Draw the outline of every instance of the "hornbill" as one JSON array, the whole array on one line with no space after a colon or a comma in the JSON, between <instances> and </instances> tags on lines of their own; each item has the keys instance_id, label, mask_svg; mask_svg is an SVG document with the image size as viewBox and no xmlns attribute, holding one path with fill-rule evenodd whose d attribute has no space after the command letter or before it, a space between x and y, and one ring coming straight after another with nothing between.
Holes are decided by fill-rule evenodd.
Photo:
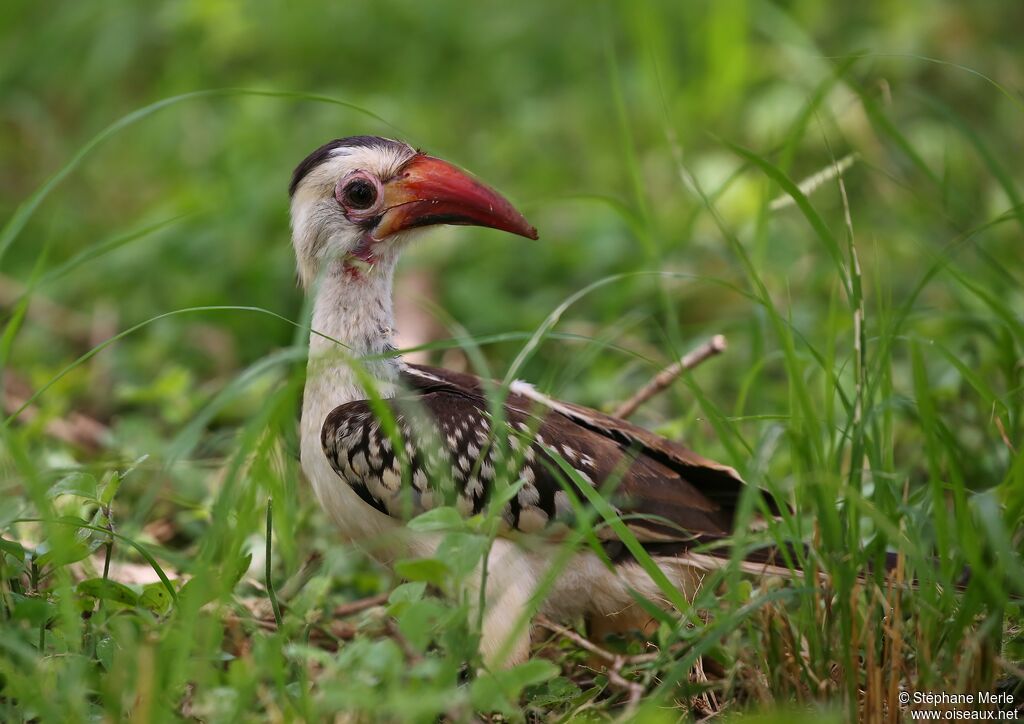
<instances>
[{"instance_id":1,"label":"hornbill","mask_svg":"<svg viewBox=\"0 0 1024 724\"><path fill-rule=\"evenodd\" d=\"M694 546L730 536L743 483L735 470L623 420L547 396L526 383L512 382L500 408L493 406L486 382L471 375L403 362L393 348L392 285L396 262L403 248L426 227L439 224L478 225L537 239L537 232L506 199L459 168L398 141L367 135L334 140L315 150L295 168L290 187L292 235L301 285L314 296L310 348L301 419L301 465L323 506L350 541L388 541L374 553L383 560L434 555L439 534L409 531L404 525L409 517L441 505L451 505L466 517L479 513L497 500L502 528L487 555L484 600L480 651L488 665L511 665L528 656L529 630L517 623L552 565L557 543L587 499L578 486L589 485L594 492L611 481L610 503L684 596L692 598L714 559ZM607 556L583 545L559 571L538 610L551 618L587 617L598 624L631 619L630 612L641 612L631 591L658 601L660 590L608 527L597 526L596 535L607 547Z\"/></svg>"}]
</instances>

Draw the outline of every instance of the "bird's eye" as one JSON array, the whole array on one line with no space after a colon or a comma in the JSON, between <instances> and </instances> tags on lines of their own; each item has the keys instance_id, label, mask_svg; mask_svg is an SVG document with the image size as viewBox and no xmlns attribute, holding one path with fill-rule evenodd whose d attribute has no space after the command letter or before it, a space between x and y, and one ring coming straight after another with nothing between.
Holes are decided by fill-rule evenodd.
<instances>
[{"instance_id":1,"label":"bird's eye","mask_svg":"<svg viewBox=\"0 0 1024 724\"><path fill-rule=\"evenodd\" d=\"M358 178L349 182L344 188L344 200L346 205L353 209L360 210L364 210L370 207L376 202L377 196L377 192L376 188L369 180Z\"/></svg>"}]
</instances>

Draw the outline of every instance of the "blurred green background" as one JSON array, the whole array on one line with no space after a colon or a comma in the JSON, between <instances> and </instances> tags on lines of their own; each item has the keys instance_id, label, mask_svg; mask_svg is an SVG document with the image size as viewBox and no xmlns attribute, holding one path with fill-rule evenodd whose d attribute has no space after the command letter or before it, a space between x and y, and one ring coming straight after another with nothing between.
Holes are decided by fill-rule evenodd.
<instances>
[{"instance_id":1,"label":"blurred green background","mask_svg":"<svg viewBox=\"0 0 1024 724\"><path fill-rule=\"evenodd\" d=\"M627 397L664 364L712 334L725 333L731 348L640 411L636 419L738 467L747 478L792 488L860 477L847 446L864 430L868 497L879 480L890 482L897 495L877 504L896 520L898 492L906 481L978 491L998 487L1011 533L1023 510L1024 260L1021 243L1024 124L1024 4L1016 0L872 0L855 3L741 0L602 2L312 2L5 0L0 27L0 223L10 223L20 205L104 129L139 108L189 93L107 136L49 193L0 257L0 299L6 324L34 284L24 324L1 343L8 414L80 356L116 333L172 311L195 306L234 305L264 309L303 324L288 227L288 182L293 167L310 151L331 138L366 133L398 137L470 170L509 196L541 231L538 243L479 229L440 229L406 255L399 272L400 323L413 343L446 339L464 329L473 337L513 336L483 347L493 375L502 375L528 335L562 300L598 280L624 273L577 302L520 376L575 401L606 408ZM285 438L285 462L248 472L245 486L221 490L230 455L256 443L239 433L287 379L279 370L242 378L242 371L297 339L295 326L257 311L219 310L173 316L145 325L60 378L6 434L20 452L0 457L0 492L17 503L0 513L3 526L26 504L33 474L49 482L72 470L103 471L149 455L119 493L119 530L160 548L165 565L186 572L196 559L229 568L238 549L259 550L264 495L276 492L283 567L293 573L310 551L327 551L340 599L377 591L387 580L335 550L337 536L316 510L294 462L294 396L275 427ZM843 249L851 227L863 275L870 385L865 423L845 407L856 390L855 330L839 264L782 187L733 146L750 149L798 183L844 160L844 188L826 178L809 199ZM79 413L103 426L100 448L71 444L52 428ZM759 284L797 340L791 357L757 296ZM933 533L929 499L922 492L907 515L926 542ZM200 411L235 380L240 392L206 419ZM465 367L461 352L431 352L436 363ZM798 401L804 390L822 417L808 422ZM197 644L220 650L219 630ZM180 694L169 674L167 706ZM387 681L404 692L403 670ZM204 676L224 686L212 664ZM948 642L939 625L925 633Z\"/></svg>"},{"instance_id":2,"label":"blurred green background","mask_svg":"<svg viewBox=\"0 0 1024 724\"><path fill-rule=\"evenodd\" d=\"M404 266L432 268L437 302L476 335L531 329L569 292L611 273L658 269L737 279L736 258L679 174L670 137L709 194L741 164L721 138L767 153L779 147L803 106L848 54L866 54L849 69L850 79L879 104L935 175L929 180L867 118L856 96L839 83L811 121L788 170L795 179L810 175L854 150L860 153L847 185L865 268L885 272L870 280L898 299L915 280L924 260L961 232L1012 204L982 155L993 154L1014 182L1019 182L1021 49L1024 6L1016 2L863 2L838 6L811 2L506 2L246 3L211 0L166 3L80 2L44 4L15 0L5 3L0 64L3 133L0 137L0 216L5 217L94 134L123 114L160 99L201 89L242 88L322 94L369 109L394 127L334 105L279 98L226 96L185 101L146 118L103 144L48 198L0 263L5 276L24 282L36 266L53 267L100 240L189 212L198 214L85 265L39 292L87 318L101 307L115 311L120 328L181 306L220 304L255 305L297 319L300 306L287 230L287 182L292 168L308 151L330 138L358 133L393 134L466 167L510 195L542 231L536 244L476 230L445 231L413 253ZM216 360L194 336L196 320L179 318L146 330L107 353L113 385L144 385L172 369L190 381L184 393L291 340L292 329L262 315L219 313L200 320L225 332ZM799 214L789 209L749 249L773 292L790 298L795 322L821 308L835 280ZM625 282L592 296L571 316L589 332L624 318L631 332L662 347L667 320L650 279ZM693 281L671 287L681 338L746 327L753 310L741 298ZM11 364L27 372L69 361L66 334L32 324L19 337ZM718 207L739 232L757 222L758 203L781 192L753 172L733 182ZM1020 303L1019 226L1005 225L983 251L1006 268L986 279ZM621 394L602 376L579 379L568 393L593 404ZM842 223L834 182L814 198L826 218ZM741 369L764 352L741 342L728 356ZM110 389L81 390L97 407L108 403ZM968 268L988 263L969 252L956 259ZM925 303L945 304L944 294L931 289ZM979 74L990 75L1010 91L1001 93Z\"/></svg>"},{"instance_id":3,"label":"blurred green background","mask_svg":"<svg viewBox=\"0 0 1024 724\"><path fill-rule=\"evenodd\" d=\"M1019 204L1023 54L1018 41L1024 10L1021 2L866 2L833 7L811 2L635 2L238 3L221 0L167 3L79 2L51 5L8 1L0 57L3 133L0 137L0 218L5 218L103 128L141 107L196 90L249 89L279 96L216 94L188 98L146 116L105 140L47 197L0 260L5 306L11 310L25 284L40 279L28 320L13 343L8 363L21 400L89 348L120 330L176 309L208 305L252 305L303 322L287 222L287 186L292 169L308 152L330 138L361 133L394 135L461 165L508 194L541 231L539 243L477 229L441 229L406 255L396 288L407 304L399 326L427 328L413 342L451 336L451 320L475 336L531 332L566 296L608 275L649 271L683 274L675 280L633 275L590 293L569 311L560 330L613 343L633 354L563 340L548 342L521 375L579 402L605 407L628 396L661 365L712 333L725 333L733 344L727 355L695 373L706 394L754 441L772 437L775 418L787 416L792 395L764 311L739 292L751 290L741 259L700 195L709 194L723 223L740 241L771 298L812 346L836 323L846 338L832 351L844 382L852 375L852 319L835 311L844 299L836 267L799 210L763 208L784 192L727 146L731 142L765 155L797 181L856 154L844 181L866 286L868 333L876 335L940 256L1016 314L1024 307L1023 212L960 244L966 234ZM263 313L220 311L172 317L141 329L66 376L38 401L43 421L80 411L111 426L115 458L162 457L169 440L243 368L294 339L295 329ZM989 307L942 272L912 301L910 332L941 343L970 368L991 371L992 393L1019 409L1021 372ZM992 407L947 363L936 380L969 481L981 489L997 482L1010 454L993 427ZM686 439L710 455L726 455L689 392L680 386L641 412L640 420ZM225 449L235 423L255 413L273 381L262 378L220 413L209 449ZM833 180L814 192L811 200L838 238L845 227L841 194ZM495 374L501 374L522 344L521 339L484 347ZM910 454L921 440L910 427L894 440ZM780 480L791 476L789 458L768 456ZM1013 413L1003 419L1011 440L1020 440L1020 420ZM459 355L435 353L433 361L462 366ZM317 94L367 111L294 96ZM907 347L895 344L891 354L905 362ZM918 456L899 458L912 471Z\"/></svg>"}]
</instances>

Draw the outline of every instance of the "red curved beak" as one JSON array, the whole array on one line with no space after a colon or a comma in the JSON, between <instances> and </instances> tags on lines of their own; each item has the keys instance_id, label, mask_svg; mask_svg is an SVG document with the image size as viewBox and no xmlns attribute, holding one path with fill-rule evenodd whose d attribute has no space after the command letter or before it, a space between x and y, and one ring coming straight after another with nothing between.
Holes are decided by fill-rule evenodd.
<instances>
[{"instance_id":1,"label":"red curved beak","mask_svg":"<svg viewBox=\"0 0 1024 724\"><path fill-rule=\"evenodd\" d=\"M424 154L418 154L394 177L383 185L384 212L372 235L374 239L381 240L402 230L437 224L475 225L497 229L533 239L538 239L537 231L505 198L452 164Z\"/></svg>"}]
</instances>

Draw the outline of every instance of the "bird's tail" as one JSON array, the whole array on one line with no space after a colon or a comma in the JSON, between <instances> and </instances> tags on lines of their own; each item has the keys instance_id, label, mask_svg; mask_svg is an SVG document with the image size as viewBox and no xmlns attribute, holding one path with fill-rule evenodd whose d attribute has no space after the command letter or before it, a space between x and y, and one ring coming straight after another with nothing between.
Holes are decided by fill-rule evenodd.
<instances>
[{"instance_id":1,"label":"bird's tail","mask_svg":"<svg viewBox=\"0 0 1024 724\"><path fill-rule=\"evenodd\" d=\"M653 559L671 559L676 563L687 563L698 569L709 571L720 570L731 563L735 548L728 538L703 536L698 539L686 541L644 542L644 548ZM757 576L804 577L807 572L806 562L813 560L814 556L810 546L804 543L786 543L757 546L743 551L738 563L742 572ZM894 552L886 552L883 559L868 562L864 569L858 572L858 578L862 580L872 579L879 568L888 577L900 570L901 556ZM633 558L627 547L617 541L604 544L605 551L614 564ZM971 571L966 566L953 584L958 590L964 590L971 579ZM902 584L915 588L919 582L917 578L901 579ZM931 559L938 568L939 559ZM824 573L818 572L818 576L825 577Z\"/></svg>"}]
</instances>

